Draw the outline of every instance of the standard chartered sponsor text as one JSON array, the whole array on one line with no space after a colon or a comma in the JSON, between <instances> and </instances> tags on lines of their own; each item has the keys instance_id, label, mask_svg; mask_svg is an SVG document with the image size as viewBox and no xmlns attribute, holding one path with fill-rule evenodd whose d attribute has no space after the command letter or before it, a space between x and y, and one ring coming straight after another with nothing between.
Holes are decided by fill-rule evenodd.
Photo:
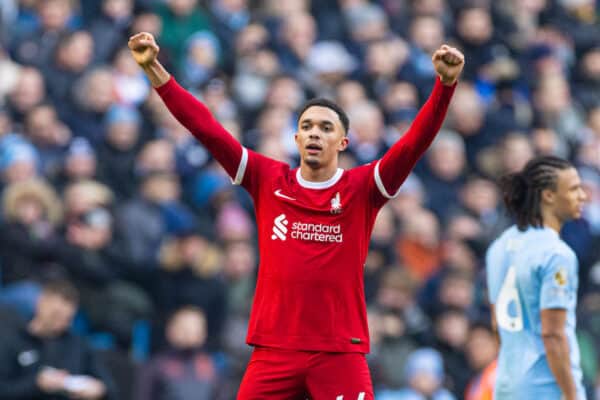
<instances>
[{"instance_id":1,"label":"standard chartered sponsor text","mask_svg":"<svg viewBox=\"0 0 600 400\"><path fill-rule=\"evenodd\" d=\"M343 240L343 235L340 225L332 225L308 223L294 222L291 228L291 236L293 239L309 241L336 243L341 243Z\"/></svg>"}]
</instances>

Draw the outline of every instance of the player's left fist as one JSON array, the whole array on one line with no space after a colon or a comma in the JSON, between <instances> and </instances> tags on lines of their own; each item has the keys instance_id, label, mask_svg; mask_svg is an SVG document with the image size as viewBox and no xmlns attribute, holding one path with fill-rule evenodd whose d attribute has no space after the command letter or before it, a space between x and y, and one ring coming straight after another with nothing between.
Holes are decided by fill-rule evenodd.
<instances>
[{"instance_id":1,"label":"player's left fist","mask_svg":"<svg viewBox=\"0 0 600 400\"><path fill-rule=\"evenodd\" d=\"M464 55L457 49L443 44L439 49L435 51L432 57L434 68L440 79L445 85L451 85L455 83L463 69L465 61L464 60Z\"/></svg>"}]
</instances>

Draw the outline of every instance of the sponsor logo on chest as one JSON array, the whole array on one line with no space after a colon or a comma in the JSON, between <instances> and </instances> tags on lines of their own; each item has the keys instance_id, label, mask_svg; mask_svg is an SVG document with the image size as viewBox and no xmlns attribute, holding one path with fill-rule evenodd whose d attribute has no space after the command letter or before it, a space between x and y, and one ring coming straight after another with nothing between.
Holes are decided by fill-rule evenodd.
<instances>
[{"instance_id":1,"label":"sponsor logo on chest","mask_svg":"<svg viewBox=\"0 0 600 400\"><path fill-rule=\"evenodd\" d=\"M343 243L343 234L340 224L332 224L310 223L299 221L290 222L285 214L281 214L275 218L273 223L271 239L285 241L289 238L296 240L309 241L325 243Z\"/></svg>"}]
</instances>

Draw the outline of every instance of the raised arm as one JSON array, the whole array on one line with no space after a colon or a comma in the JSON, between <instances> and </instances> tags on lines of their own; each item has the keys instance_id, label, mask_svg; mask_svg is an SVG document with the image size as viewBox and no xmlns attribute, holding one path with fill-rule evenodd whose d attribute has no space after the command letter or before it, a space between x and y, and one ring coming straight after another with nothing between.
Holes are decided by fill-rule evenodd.
<instances>
[{"instance_id":1,"label":"raised arm","mask_svg":"<svg viewBox=\"0 0 600 400\"><path fill-rule=\"evenodd\" d=\"M135 60L145 73L153 86L157 91L170 111L182 125L183 125L204 145L217 161L224 167L227 172L237 184L241 183L247 159L247 152L241 145L213 116L208 108L191 94L180 86L161 64L157 58L160 49L151 33L142 32L132 36L129 40L128 45Z\"/></svg>"},{"instance_id":2,"label":"raised arm","mask_svg":"<svg viewBox=\"0 0 600 400\"><path fill-rule=\"evenodd\" d=\"M444 119L459 76L464 66L464 55L455 48L443 45L432 55L432 61L438 77L433 90L429 98L417 115L411 126L398 142L394 144L376 165L375 172L375 177L378 188L384 197L390 198L394 197L402 183L406 178L418 160L430 145L441 126Z\"/></svg>"}]
</instances>

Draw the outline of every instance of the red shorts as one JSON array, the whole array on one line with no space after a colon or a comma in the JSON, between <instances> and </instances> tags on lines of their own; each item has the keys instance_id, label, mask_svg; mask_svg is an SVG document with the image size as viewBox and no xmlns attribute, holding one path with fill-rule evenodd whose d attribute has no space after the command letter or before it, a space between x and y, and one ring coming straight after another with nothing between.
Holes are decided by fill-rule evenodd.
<instances>
[{"instance_id":1,"label":"red shorts","mask_svg":"<svg viewBox=\"0 0 600 400\"><path fill-rule=\"evenodd\" d=\"M255 347L243 379L237 396L237 400L294 399L303 400L307 399L324 400L370 400L374 399L371 379L365 356L360 353L337 353L294 351L269 348Z\"/></svg>"}]
</instances>

